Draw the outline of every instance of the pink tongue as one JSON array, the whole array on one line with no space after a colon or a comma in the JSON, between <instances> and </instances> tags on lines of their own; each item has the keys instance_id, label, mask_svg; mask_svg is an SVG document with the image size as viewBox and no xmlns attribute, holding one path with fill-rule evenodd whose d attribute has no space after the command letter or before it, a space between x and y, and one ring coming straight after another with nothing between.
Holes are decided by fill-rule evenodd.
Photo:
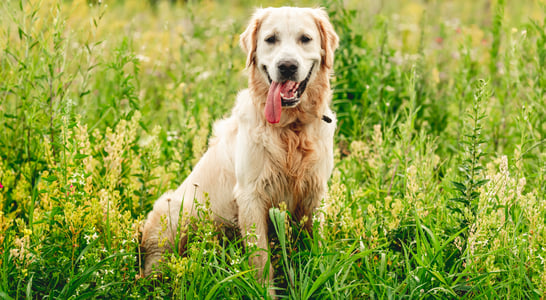
<instances>
[{"instance_id":1,"label":"pink tongue","mask_svg":"<svg viewBox=\"0 0 546 300\"><path fill-rule=\"evenodd\" d=\"M281 83L273 81L270 86L265 108L265 115L268 122L273 123L278 123L280 120L282 108L281 91L285 97L289 98L293 97L295 92L295 88L297 83L293 81L288 81Z\"/></svg>"},{"instance_id":2,"label":"pink tongue","mask_svg":"<svg viewBox=\"0 0 546 300\"><path fill-rule=\"evenodd\" d=\"M277 123L280 121L282 106L280 92L282 84L277 82L272 81L270 87L265 107L265 114L266 118L269 123Z\"/></svg>"}]
</instances>

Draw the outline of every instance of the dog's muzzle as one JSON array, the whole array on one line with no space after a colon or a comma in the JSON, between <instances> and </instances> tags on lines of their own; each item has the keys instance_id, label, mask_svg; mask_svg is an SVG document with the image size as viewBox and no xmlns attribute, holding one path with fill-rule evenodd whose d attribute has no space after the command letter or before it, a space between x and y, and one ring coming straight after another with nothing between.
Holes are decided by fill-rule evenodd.
<instances>
[{"instance_id":1,"label":"dog's muzzle","mask_svg":"<svg viewBox=\"0 0 546 300\"><path fill-rule=\"evenodd\" d=\"M295 61L290 60L284 61L278 64L279 71L283 79L281 82L284 84L291 81L291 88L285 92L281 92L282 107L294 107L299 103L301 95L304 93L313 71L316 64L317 63L313 63L305 79L300 82L296 82L293 80L296 74L298 69L299 69L298 65ZM263 65L262 68L267 76L270 85L273 81L265 65Z\"/></svg>"}]
</instances>

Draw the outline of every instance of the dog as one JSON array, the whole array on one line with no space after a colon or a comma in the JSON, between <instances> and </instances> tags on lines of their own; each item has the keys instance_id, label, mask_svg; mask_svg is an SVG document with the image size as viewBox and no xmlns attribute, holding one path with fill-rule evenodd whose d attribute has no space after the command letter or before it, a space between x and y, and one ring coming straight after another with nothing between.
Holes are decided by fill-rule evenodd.
<instances>
[{"instance_id":1,"label":"dog","mask_svg":"<svg viewBox=\"0 0 546 300\"><path fill-rule=\"evenodd\" d=\"M144 225L142 236L142 247L144 251L144 276L150 275L163 253L175 247L182 253L188 238L183 233L178 245L174 245L178 228L188 228L180 225L188 223L189 216L195 215L195 202L203 203L209 199L211 212L216 223L221 226L238 228L246 242L257 245L262 250L252 257L250 262L257 270L257 279L271 281L273 274L272 266L266 270L268 242L269 209L285 203L287 209L297 222L303 220L305 229L310 231L312 226L312 215L327 192L327 182L334 166L333 151L333 140L336 127L336 117L330 108L332 93L330 87L330 78L333 70L334 52L338 46L339 39L325 11L320 8L281 7L257 9L245 31L240 35L240 46L247 55L248 87L237 95L236 103L229 117L215 123L208 149L189 175L177 190L167 192L157 200Z\"/></svg>"}]
</instances>

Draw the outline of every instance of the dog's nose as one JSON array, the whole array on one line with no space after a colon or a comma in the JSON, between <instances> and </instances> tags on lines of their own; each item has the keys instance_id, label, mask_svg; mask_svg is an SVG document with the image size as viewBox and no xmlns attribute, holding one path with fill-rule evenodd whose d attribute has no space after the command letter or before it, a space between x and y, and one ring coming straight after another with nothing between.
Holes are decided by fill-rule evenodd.
<instances>
[{"instance_id":1,"label":"dog's nose","mask_svg":"<svg viewBox=\"0 0 546 300\"><path fill-rule=\"evenodd\" d=\"M294 76L298 69L298 65L297 61L293 60L283 60L278 63L278 69L281 75L284 79L289 79Z\"/></svg>"}]
</instances>

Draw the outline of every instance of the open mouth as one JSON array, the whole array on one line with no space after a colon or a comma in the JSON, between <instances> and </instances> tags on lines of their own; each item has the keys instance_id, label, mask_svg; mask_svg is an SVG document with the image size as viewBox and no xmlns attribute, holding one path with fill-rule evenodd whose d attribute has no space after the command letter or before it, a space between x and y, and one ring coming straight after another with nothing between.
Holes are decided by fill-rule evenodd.
<instances>
[{"instance_id":1,"label":"open mouth","mask_svg":"<svg viewBox=\"0 0 546 300\"><path fill-rule=\"evenodd\" d=\"M277 83L281 85L282 88L280 93L282 106L285 107L291 107L296 105L299 101L300 96L302 95L306 88L308 82L311 76L313 70L315 66L315 63L313 63L305 79L300 82L296 82L288 80L281 83ZM266 74L269 81L270 85L275 83L271 78L269 74L265 65L262 67Z\"/></svg>"},{"instance_id":2,"label":"open mouth","mask_svg":"<svg viewBox=\"0 0 546 300\"><path fill-rule=\"evenodd\" d=\"M269 123L279 123L283 106L288 108L295 107L299 102L301 96L305 90L312 73L315 64L313 64L310 69L305 79L301 82L297 82L288 80L283 82L277 82L272 80L265 66L263 68L268 77L270 83L270 87L265 108L265 116Z\"/></svg>"}]
</instances>

